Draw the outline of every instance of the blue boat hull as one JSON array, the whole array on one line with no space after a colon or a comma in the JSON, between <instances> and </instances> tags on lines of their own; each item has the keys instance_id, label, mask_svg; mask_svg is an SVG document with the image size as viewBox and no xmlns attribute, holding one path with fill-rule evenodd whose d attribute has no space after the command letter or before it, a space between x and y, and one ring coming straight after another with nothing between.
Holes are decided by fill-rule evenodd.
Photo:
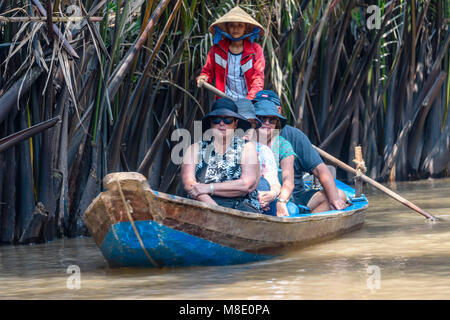
<instances>
[{"instance_id":1,"label":"blue boat hull","mask_svg":"<svg viewBox=\"0 0 450 320\"><path fill-rule=\"evenodd\" d=\"M148 253L158 266L174 267L179 266L197 266L228 265L252 262L266 260L275 257L274 255L255 254L241 251L212 242L165 226L153 221L136 221L135 225ZM155 267L144 251L134 231L130 222L120 222L119 224L112 225L104 240L100 249L110 266L119 267Z\"/></svg>"}]
</instances>

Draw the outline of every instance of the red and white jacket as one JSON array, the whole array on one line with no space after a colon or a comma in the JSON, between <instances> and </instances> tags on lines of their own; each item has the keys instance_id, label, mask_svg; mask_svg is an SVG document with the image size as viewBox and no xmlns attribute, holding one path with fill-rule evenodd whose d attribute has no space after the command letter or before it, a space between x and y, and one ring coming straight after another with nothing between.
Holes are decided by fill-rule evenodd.
<instances>
[{"instance_id":1,"label":"red and white jacket","mask_svg":"<svg viewBox=\"0 0 450 320\"><path fill-rule=\"evenodd\" d=\"M263 90L264 86L264 79L265 59L261 46L255 42L251 43L248 39L244 39L244 47L241 60L241 66L247 86L247 99L253 100L257 92ZM217 44L212 46L208 53L207 59L205 64L203 67L200 75L204 75L208 76L208 82L212 84L212 80L215 79L215 87L225 93L226 79L228 72L228 53L231 40L227 39L223 39Z\"/></svg>"}]
</instances>

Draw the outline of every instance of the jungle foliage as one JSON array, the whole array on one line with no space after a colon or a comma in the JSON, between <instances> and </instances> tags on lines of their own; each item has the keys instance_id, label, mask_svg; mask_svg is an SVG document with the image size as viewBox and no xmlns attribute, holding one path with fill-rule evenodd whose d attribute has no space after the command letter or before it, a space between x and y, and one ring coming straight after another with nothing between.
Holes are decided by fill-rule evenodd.
<instances>
[{"instance_id":1,"label":"jungle foliage","mask_svg":"<svg viewBox=\"0 0 450 320\"><path fill-rule=\"evenodd\" d=\"M448 176L450 153L450 52L450 3L445 0L416 1L412 0L373 1L367 0L257 0L251 1L155 0L47 0L0 0L0 197L0 243L42 242L63 236L71 237L87 234L81 215L102 189L101 179L111 171L139 171L146 175L152 188L169 193L179 193L179 166L170 160L171 151L177 142L170 138L176 128L193 129L193 123L207 113L214 95L197 87L195 82L213 40L207 28L216 19L238 4L267 28L264 38L259 40L264 49L266 60L266 89L272 89L280 95L284 111L291 124L303 129L313 143L347 163L352 163L354 146L361 144L369 176L380 181ZM82 20L66 19L82 15ZM343 180L351 179L338 171Z\"/></svg>"}]
</instances>

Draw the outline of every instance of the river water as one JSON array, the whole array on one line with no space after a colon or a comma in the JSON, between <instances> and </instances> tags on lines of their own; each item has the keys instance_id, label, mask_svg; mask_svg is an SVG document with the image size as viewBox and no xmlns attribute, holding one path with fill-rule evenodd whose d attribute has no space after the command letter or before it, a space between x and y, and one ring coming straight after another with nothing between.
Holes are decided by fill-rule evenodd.
<instances>
[{"instance_id":1,"label":"river water","mask_svg":"<svg viewBox=\"0 0 450 320\"><path fill-rule=\"evenodd\" d=\"M370 202L364 226L359 230L336 239L309 247L269 261L230 266L151 269L110 269L91 238L65 239L42 245L14 246L0 246L0 299L229 299L450 299L450 178L442 179L400 183L389 187L427 211L442 219L436 223L429 223L421 216L376 190L366 187L365 193Z\"/></svg>"}]
</instances>

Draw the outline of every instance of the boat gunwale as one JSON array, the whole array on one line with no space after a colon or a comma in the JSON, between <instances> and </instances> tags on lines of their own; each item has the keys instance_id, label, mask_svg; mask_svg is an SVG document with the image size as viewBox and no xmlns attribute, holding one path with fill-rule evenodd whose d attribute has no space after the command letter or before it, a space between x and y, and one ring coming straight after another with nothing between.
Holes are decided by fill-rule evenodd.
<instances>
[{"instance_id":1,"label":"boat gunwale","mask_svg":"<svg viewBox=\"0 0 450 320\"><path fill-rule=\"evenodd\" d=\"M122 187L123 191L127 192L139 193L150 202L148 197L152 197L156 201L161 201L173 205L187 206L195 210L209 210L219 214L224 214L236 218L265 222L286 224L290 224L343 218L366 211L368 207L368 202L364 195L357 202L353 203L344 210L332 210L323 212L315 213L300 214L296 216L281 217L268 215L261 213L252 213L239 210L211 204L154 190L150 188L145 177L137 173L131 173L127 172L126 175L120 174L119 180L124 181L134 181L128 190L129 184L125 183ZM105 201L105 197L115 197L118 192L114 184L108 183L104 183L105 190L96 196L85 211L85 213L91 212L96 203ZM111 173L105 177L104 181L114 181L118 173ZM113 224L120 222L110 217L110 223ZM345 183L344 186L349 187Z\"/></svg>"},{"instance_id":2,"label":"boat gunwale","mask_svg":"<svg viewBox=\"0 0 450 320\"><path fill-rule=\"evenodd\" d=\"M364 211L368 208L368 200L364 201L365 205L354 209L350 209L355 203L343 210L332 210L323 212L307 214L303 216L295 216L281 217L268 215L261 213L252 213L230 208L209 204L195 200L181 197L153 190L148 188L144 188L144 192L149 192L152 196L160 200L170 203L176 203L182 205L188 205L192 207L196 207L202 209L208 209L216 212L253 220L282 223L299 223L303 222L316 221L339 218L348 216Z\"/></svg>"}]
</instances>

